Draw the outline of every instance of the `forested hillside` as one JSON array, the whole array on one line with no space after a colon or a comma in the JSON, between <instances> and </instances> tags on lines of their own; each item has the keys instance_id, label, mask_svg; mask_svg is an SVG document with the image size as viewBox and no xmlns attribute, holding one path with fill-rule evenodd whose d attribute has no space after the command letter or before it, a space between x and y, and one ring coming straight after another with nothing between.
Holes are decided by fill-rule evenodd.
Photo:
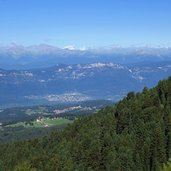
<instances>
[{"instance_id":1,"label":"forested hillside","mask_svg":"<svg viewBox=\"0 0 171 171\"><path fill-rule=\"evenodd\" d=\"M171 156L171 77L167 80L160 81L156 88L151 89L145 88L142 93L135 93L131 92L121 101L114 106L103 109L96 114L88 117L76 120L73 124L69 125L63 132L53 132L50 136L39 139L13 143L3 144L0 145L0 170L33 171L56 171L54 170L65 171L157 171L168 168L162 168L163 164L167 162Z\"/></svg>"}]
</instances>

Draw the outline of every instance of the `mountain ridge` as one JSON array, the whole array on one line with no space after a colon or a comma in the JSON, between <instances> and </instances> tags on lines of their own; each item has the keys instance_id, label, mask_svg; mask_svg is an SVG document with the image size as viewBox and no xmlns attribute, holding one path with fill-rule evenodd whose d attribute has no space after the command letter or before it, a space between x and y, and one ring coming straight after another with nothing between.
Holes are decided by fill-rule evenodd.
<instances>
[{"instance_id":1,"label":"mountain ridge","mask_svg":"<svg viewBox=\"0 0 171 171\"><path fill-rule=\"evenodd\" d=\"M29 70L8 70L0 69L0 91L1 95L0 104L2 105L6 103L9 104L16 100L16 103L35 103L39 101L48 102L48 96L54 97L63 96L61 95L76 93L80 98L91 99L106 99L116 101L120 99L126 95L128 91L140 91L145 86L151 87L155 85L159 80L168 77L171 72L171 62L165 62L137 65L139 64L128 66L130 65L125 65L113 63L99 63L81 64L75 64L71 65L65 64L60 64L53 66L53 67ZM115 95L112 98L111 94Z\"/></svg>"},{"instance_id":2,"label":"mountain ridge","mask_svg":"<svg viewBox=\"0 0 171 171\"><path fill-rule=\"evenodd\" d=\"M36 68L49 67L55 64L61 63L70 64L75 64L80 63L84 64L89 63L106 62L110 62L123 64L127 64L135 62L151 61L152 62L171 60L171 48L161 47L129 47L125 48L121 47L95 48L79 49L74 49L60 48L53 46L47 45L43 45L29 46L27 47L13 44L8 46L0 46L0 67L7 69L25 69Z\"/></svg>"}]
</instances>

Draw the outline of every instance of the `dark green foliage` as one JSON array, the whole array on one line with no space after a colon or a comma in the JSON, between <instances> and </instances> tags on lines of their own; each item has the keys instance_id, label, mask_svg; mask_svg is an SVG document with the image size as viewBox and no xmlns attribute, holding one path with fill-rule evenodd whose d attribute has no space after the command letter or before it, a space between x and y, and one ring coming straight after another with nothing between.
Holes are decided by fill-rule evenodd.
<instances>
[{"instance_id":1,"label":"dark green foliage","mask_svg":"<svg viewBox=\"0 0 171 171\"><path fill-rule=\"evenodd\" d=\"M144 88L143 92L136 94L132 92L121 101L112 107L107 107L101 110L95 115L76 120L73 124L67 127L61 132L54 132L49 136L43 138L20 142L5 144L0 144L0 166L1 170L27 170L56 171L54 170L65 171L158 171L162 168L163 164L167 162L171 156L171 77L167 80L161 81L156 88L150 89Z\"/></svg>"},{"instance_id":2,"label":"dark green foliage","mask_svg":"<svg viewBox=\"0 0 171 171\"><path fill-rule=\"evenodd\" d=\"M64 129L67 125L68 124L64 124L62 125L49 127L35 128L24 128L23 126L13 127L4 127L3 130L0 130L0 142L5 142L16 141L27 140L39 137L42 137L51 133L51 132L59 130L60 131Z\"/></svg>"}]
</instances>

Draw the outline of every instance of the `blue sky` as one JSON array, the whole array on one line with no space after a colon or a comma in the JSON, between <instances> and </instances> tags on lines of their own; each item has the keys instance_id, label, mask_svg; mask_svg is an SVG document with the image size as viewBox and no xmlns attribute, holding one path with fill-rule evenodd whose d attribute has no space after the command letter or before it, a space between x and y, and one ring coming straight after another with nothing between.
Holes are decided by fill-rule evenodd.
<instances>
[{"instance_id":1,"label":"blue sky","mask_svg":"<svg viewBox=\"0 0 171 171\"><path fill-rule=\"evenodd\" d=\"M0 0L0 44L9 44L12 42L23 45L46 44L54 45L59 47L63 47L69 45L73 45L77 47L96 47L116 45L123 46L143 46L147 45L158 46L171 46L171 0Z\"/></svg>"}]
</instances>

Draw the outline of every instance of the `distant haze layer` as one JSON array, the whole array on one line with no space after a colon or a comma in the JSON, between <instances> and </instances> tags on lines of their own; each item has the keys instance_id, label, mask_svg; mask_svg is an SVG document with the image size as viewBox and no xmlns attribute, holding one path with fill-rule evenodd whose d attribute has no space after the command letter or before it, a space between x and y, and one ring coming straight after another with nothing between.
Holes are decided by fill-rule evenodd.
<instances>
[{"instance_id":1,"label":"distant haze layer","mask_svg":"<svg viewBox=\"0 0 171 171\"><path fill-rule=\"evenodd\" d=\"M49 67L58 64L84 64L100 62L110 62L123 64L127 64L143 62L154 61L154 62L159 61L171 61L171 48L167 47L129 47L125 48L119 47L105 47L93 49L77 48L70 46L64 48L60 48L53 46L42 44L41 45L29 46L26 47L21 45L12 44L8 46L0 46L0 67L4 69L27 69L36 68Z\"/></svg>"}]
</instances>

